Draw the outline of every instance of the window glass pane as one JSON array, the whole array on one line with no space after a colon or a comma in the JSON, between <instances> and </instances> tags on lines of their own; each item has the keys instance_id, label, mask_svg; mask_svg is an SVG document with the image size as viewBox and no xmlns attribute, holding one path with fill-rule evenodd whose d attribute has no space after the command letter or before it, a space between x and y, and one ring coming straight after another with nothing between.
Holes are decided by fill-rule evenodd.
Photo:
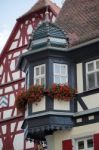
<instances>
[{"instance_id":1,"label":"window glass pane","mask_svg":"<svg viewBox=\"0 0 99 150\"><path fill-rule=\"evenodd\" d=\"M95 73L97 74L97 84L99 87L99 72Z\"/></svg>"},{"instance_id":2,"label":"window glass pane","mask_svg":"<svg viewBox=\"0 0 99 150\"><path fill-rule=\"evenodd\" d=\"M40 84L40 80L38 79L36 79L35 82L35 84L39 85Z\"/></svg>"},{"instance_id":3,"label":"window glass pane","mask_svg":"<svg viewBox=\"0 0 99 150\"><path fill-rule=\"evenodd\" d=\"M37 77L40 73L39 68L36 68L36 75Z\"/></svg>"},{"instance_id":4,"label":"window glass pane","mask_svg":"<svg viewBox=\"0 0 99 150\"><path fill-rule=\"evenodd\" d=\"M84 149L84 141L79 141L78 144L78 150L80 150Z\"/></svg>"},{"instance_id":5,"label":"window glass pane","mask_svg":"<svg viewBox=\"0 0 99 150\"><path fill-rule=\"evenodd\" d=\"M95 74L93 73L91 74L89 74L88 77L88 88L90 89L95 87Z\"/></svg>"},{"instance_id":6,"label":"window glass pane","mask_svg":"<svg viewBox=\"0 0 99 150\"><path fill-rule=\"evenodd\" d=\"M66 82L66 77L61 77L61 84L65 84Z\"/></svg>"},{"instance_id":7,"label":"window glass pane","mask_svg":"<svg viewBox=\"0 0 99 150\"><path fill-rule=\"evenodd\" d=\"M90 63L89 65L88 63L88 72L95 70L94 69L94 63Z\"/></svg>"},{"instance_id":8,"label":"window glass pane","mask_svg":"<svg viewBox=\"0 0 99 150\"><path fill-rule=\"evenodd\" d=\"M61 65L61 73L62 75L66 75L67 71L67 69L66 65Z\"/></svg>"},{"instance_id":9,"label":"window glass pane","mask_svg":"<svg viewBox=\"0 0 99 150\"><path fill-rule=\"evenodd\" d=\"M45 66L41 66L41 74L45 74Z\"/></svg>"},{"instance_id":10,"label":"window glass pane","mask_svg":"<svg viewBox=\"0 0 99 150\"><path fill-rule=\"evenodd\" d=\"M60 77L59 76L55 76L54 78L54 82L58 84L60 83Z\"/></svg>"},{"instance_id":11,"label":"window glass pane","mask_svg":"<svg viewBox=\"0 0 99 150\"><path fill-rule=\"evenodd\" d=\"M92 139L88 139L87 142L87 148L92 148L93 146L93 140Z\"/></svg>"},{"instance_id":12,"label":"window glass pane","mask_svg":"<svg viewBox=\"0 0 99 150\"><path fill-rule=\"evenodd\" d=\"M41 78L41 85L45 85L45 79L43 78Z\"/></svg>"},{"instance_id":13,"label":"window glass pane","mask_svg":"<svg viewBox=\"0 0 99 150\"><path fill-rule=\"evenodd\" d=\"M96 68L99 69L99 61L97 61L96 64Z\"/></svg>"},{"instance_id":14,"label":"window glass pane","mask_svg":"<svg viewBox=\"0 0 99 150\"><path fill-rule=\"evenodd\" d=\"M54 69L55 73L54 71L55 74L60 74L60 65L58 64L54 64Z\"/></svg>"}]
</instances>

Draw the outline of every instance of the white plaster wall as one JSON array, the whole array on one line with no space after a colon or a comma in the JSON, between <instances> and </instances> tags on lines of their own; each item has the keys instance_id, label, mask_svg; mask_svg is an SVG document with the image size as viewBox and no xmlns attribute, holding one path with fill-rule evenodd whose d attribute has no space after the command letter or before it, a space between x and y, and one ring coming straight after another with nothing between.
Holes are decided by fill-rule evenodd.
<instances>
[{"instance_id":1,"label":"white plaster wall","mask_svg":"<svg viewBox=\"0 0 99 150\"><path fill-rule=\"evenodd\" d=\"M3 118L4 119L11 117L12 109L4 111Z\"/></svg>"},{"instance_id":2,"label":"white plaster wall","mask_svg":"<svg viewBox=\"0 0 99 150\"><path fill-rule=\"evenodd\" d=\"M54 102L54 110L70 110L70 101L64 101L55 99Z\"/></svg>"},{"instance_id":3,"label":"white plaster wall","mask_svg":"<svg viewBox=\"0 0 99 150\"><path fill-rule=\"evenodd\" d=\"M9 50L12 50L18 47L17 46L18 41L14 41L16 42L13 42Z\"/></svg>"},{"instance_id":4,"label":"white plaster wall","mask_svg":"<svg viewBox=\"0 0 99 150\"><path fill-rule=\"evenodd\" d=\"M14 142L13 140L14 150L23 150L24 142L24 134L22 133L20 134L15 135Z\"/></svg>"},{"instance_id":5,"label":"white plaster wall","mask_svg":"<svg viewBox=\"0 0 99 150\"><path fill-rule=\"evenodd\" d=\"M15 69L15 60L12 60L10 66L11 71L14 71Z\"/></svg>"},{"instance_id":6,"label":"white plaster wall","mask_svg":"<svg viewBox=\"0 0 99 150\"><path fill-rule=\"evenodd\" d=\"M26 85L25 84L23 81L21 84L21 88L22 88Z\"/></svg>"},{"instance_id":7,"label":"white plaster wall","mask_svg":"<svg viewBox=\"0 0 99 150\"><path fill-rule=\"evenodd\" d=\"M2 126L3 135L4 134L6 134L6 125Z\"/></svg>"},{"instance_id":8,"label":"white plaster wall","mask_svg":"<svg viewBox=\"0 0 99 150\"><path fill-rule=\"evenodd\" d=\"M12 72L13 80L16 80L20 78L20 71L18 71L13 73Z\"/></svg>"},{"instance_id":9,"label":"white plaster wall","mask_svg":"<svg viewBox=\"0 0 99 150\"><path fill-rule=\"evenodd\" d=\"M20 42L19 47L22 46L22 36Z\"/></svg>"},{"instance_id":10,"label":"white plaster wall","mask_svg":"<svg viewBox=\"0 0 99 150\"><path fill-rule=\"evenodd\" d=\"M33 103L32 106L32 112L36 112L43 111L46 109L45 104L45 98L44 96L40 102Z\"/></svg>"},{"instance_id":11,"label":"white plaster wall","mask_svg":"<svg viewBox=\"0 0 99 150\"><path fill-rule=\"evenodd\" d=\"M87 105L88 109L90 109L94 108L99 107L99 93L95 94L93 94L89 96L83 97L82 98L86 105Z\"/></svg>"},{"instance_id":12,"label":"white plaster wall","mask_svg":"<svg viewBox=\"0 0 99 150\"><path fill-rule=\"evenodd\" d=\"M0 94L4 93L3 92L3 89L0 89Z\"/></svg>"},{"instance_id":13,"label":"white plaster wall","mask_svg":"<svg viewBox=\"0 0 99 150\"><path fill-rule=\"evenodd\" d=\"M27 31L28 34L31 34L33 29L31 24L30 26L29 24Z\"/></svg>"},{"instance_id":14,"label":"white plaster wall","mask_svg":"<svg viewBox=\"0 0 99 150\"><path fill-rule=\"evenodd\" d=\"M21 121L18 123L17 130L18 131L20 131L22 126L23 121Z\"/></svg>"},{"instance_id":15,"label":"white plaster wall","mask_svg":"<svg viewBox=\"0 0 99 150\"><path fill-rule=\"evenodd\" d=\"M16 116L17 114L17 109L15 108L13 116Z\"/></svg>"},{"instance_id":16,"label":"white plaster wall","mask_svg":"<svg viewBox=\"0 0 99 150\"><path fill-rule=\"evenodd\" d=\"M15 84L14 86L17 91L18 88L18 84Z\"/></svg>"},{"instance_id":17,"label":"white plaster wall","mask_svg":"<svg viewBox=\"0 0 99 150\"><path fill-rule=\"evenodd\" d=\"M6 83L5 82L5 74L4 72L2 80L2 84Z\"/></svg>"},{"instance_id":18,"label":"white plaster wall","mask_svg":"<svg viewBox=\"0 0 99 150\"><path fill-rule=\"evenodd\" d=\"M2 150L3 144L2 143L2 139L0 137L0 150Z\"/></svg>"},{"instance_id":19,"label":"white plaster wall","mask_svg":"<svg viewBox=\"0 0 99 150\"><path fill-rule=\"evenodd\" d=\"M15 98L14 94L10 94L10 97L9 106L13 106L15 102Z\"/></svg>"},{"instance_id":20,"label":"white plaster wall","mask_svg":"<svg viewBox=\"0 0 99 150\"><path fill-rule=\"evenodd\" d=\"M7 82L11 82L10 74L8 72L7 81Z\"/></svg>"},{"instance_id":21,"label":"white plaster wall","mask_svg":"<svg viewBox=\"0 0 99 150\"><path fill-rule=\"evenodd\" d=\"M12 86L8 86L10 87L5 88L5 93L7 93L13 91L13 90Z\"/></svg>"},{"instance_id":22,"label":"white plaster wall","mask_svg":"<svg viewBox=\"0 0 99 150\"><path fill-rule=\"evenodd\" d=\"M78 93L83 92L83 76L82 63L80 63L76 65L77 71L77 89Z\"/></svg>"},{"instance_id":23,"label":"white plaster wall","mask_svg":"<svg viewBox=\"0 0 99 150\"><path fill-rule=\"evenodd\" d=\"M3 70L3 66L1 64L0 69L0 75L1 75Z\"/></svg>"},{"instance_id":24,"label":"white plaster wall","mask_svg":"<svg viewBox=\"0 0 99 150\"><path fill-rule=\"evenodd\" d=\"M18 39L20 36L20 32L21 34L20 30L19 30L16 35L15 39Z\"/></svg>"},{"instance_id":25,"label":"white plaster wall","mask_svg":"<svg viewBox=\"0 0 99 150\"><path fill-rule=\"evenodd\" d=\"M16 57L20 55L20 51L16 52L15 52L13 56L14 57Z\"/></svg>"},{"instance_id":26,"label":"white plaster wall","mask_svg":"<svg viewBox=\"0 0 99 150\"><path fill-rule=\"evenodd\" d=\"M77 102L77 106L78 112L83 111L83 110L80 104Z\"/></svg>"},{"instance_id":27,"label":"white plaster wall","mask_svg":"<svg viewBox=\"0 0 99 150\"><path fill-rule=\"evenodd\" d=\"M83 137L88 136L92 135L91 136L94 134L99 133L99 123L94 123L96 124L84 125L86 126L75 127L71 130L67 131L66 130L62 131L58 131L54 133L54 137L55 145L54 150L62 150L62 141L69 139L74 139ZM72 149L75 150L77 149Z\"/></svg>"},{"instance_id":28,"label":"white plaster wall","mask_svg":"<svg viewBox=\"0 0 99 150\"><path fill-rule=\"evenodd\" d=\"M13 54L9 54L8 57L8 59L11 59L12 55Z\"/></svg>"},{"instance_id":29,"label":"white plaster wall","mask_svg":"<svg viewBox=\"0 0 99 150\"><path fill-rule=\"evenodd\" d=\"M11 132L15 132L14 131L16 124L17 123L11 123Z\"/></svg>"}]
</instances>

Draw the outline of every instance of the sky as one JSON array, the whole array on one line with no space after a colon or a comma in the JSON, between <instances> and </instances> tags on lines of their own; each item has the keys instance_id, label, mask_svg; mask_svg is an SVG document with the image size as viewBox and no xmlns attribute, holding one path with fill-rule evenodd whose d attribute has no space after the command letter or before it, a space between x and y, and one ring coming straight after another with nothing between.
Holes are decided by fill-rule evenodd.
<instances>
[{"instance_id":1,"label":"sky","mask_svg":"<svg viewBox=\"0 0 99 150\"><path fill-rule=\"evenodd\" d=\"M18 18L32 7L38 0L1 0L0 5L0 13L1 11L0 16L0 52L1 52L11 32L16 22L17 17ZM51 0L61 7L63 0Z\"/></svg>"}]
</instances>

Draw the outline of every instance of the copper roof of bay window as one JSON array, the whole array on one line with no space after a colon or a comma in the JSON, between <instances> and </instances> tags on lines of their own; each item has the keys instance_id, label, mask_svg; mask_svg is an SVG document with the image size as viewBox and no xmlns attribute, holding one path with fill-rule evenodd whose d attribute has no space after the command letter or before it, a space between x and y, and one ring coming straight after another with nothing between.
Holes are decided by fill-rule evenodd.
<instances>
[{"instance_id":1,"label":"copper roof of bay window","mask_svg":"<svg viewBox=\"0 0 99 150\"><path fill-rule=\"evenodd\" d=\"M65 32L69 35L70 40L70 44L72 45L76 45L80 43L83 43L88 41L99 37L99 0L65 0L63 7L60 12L57 18L56 22L59 26L63 28Z\"/></svg>"}]
</instances>

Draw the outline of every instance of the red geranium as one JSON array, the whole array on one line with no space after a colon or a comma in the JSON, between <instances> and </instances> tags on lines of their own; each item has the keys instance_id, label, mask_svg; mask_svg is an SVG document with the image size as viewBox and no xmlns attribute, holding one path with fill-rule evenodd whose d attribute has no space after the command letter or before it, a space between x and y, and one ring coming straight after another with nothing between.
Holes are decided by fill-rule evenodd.
<instances>
[{"instance_id":1,"label":"red geranium","mask_svg":"<svg viewBox=\"0 0 99 150\"><path fill-rule=\"evenodd\" d=\"M76 93L76 90L65 84L64 85L60 84L53 84L52 87L50 87L48 91L48 95L53 98L60 100L64 100L67 101L73 99Z\"/></svg>"},{"instance_id":2,"label":"red geranium","mask_svg":"<svg viewBox=\"0 0 99 150\"><path fill-rule=\"evenodd\" d=\"M50 96L52 98L59 99L57 100L62 100L66 101L71 100L75 97L76 91L76 90L72 88L67 85L53 84L52 87L48 88L49 89L44 89L44 87L39 85L34 85L27 90L22 91L21 90L18 94L16 98L16 103L15 103L18 110L22 112L24 112L26 108L27 103L39 102L45 94L46 92L46 95Z\"/></svg>"},{"instance_id":3,"label":"red geranium","mask_svg":"<svg viewBox=\"0 0 99 150\"><path fill-rule=\"evenodd\" d=\"M28 100L28 98L27 91L23 90L25 91L19 91L16 97L16 99L15 104L17 108L20 112L24 112L25 111Z\"/></svg>"},{"instance_id":4,"label":"red geranium","mask_svg":"<svg viewBox=\"0 0 99 150\"><path fill-rule=\"evenodd\" d=\"M34 85L31 87L30 88L28 91L28 102L30 103L37 102L41 101L41 99L44 95L43 96L44 91L44 87L39 85Z\"/></svg>"}]
</instances>

